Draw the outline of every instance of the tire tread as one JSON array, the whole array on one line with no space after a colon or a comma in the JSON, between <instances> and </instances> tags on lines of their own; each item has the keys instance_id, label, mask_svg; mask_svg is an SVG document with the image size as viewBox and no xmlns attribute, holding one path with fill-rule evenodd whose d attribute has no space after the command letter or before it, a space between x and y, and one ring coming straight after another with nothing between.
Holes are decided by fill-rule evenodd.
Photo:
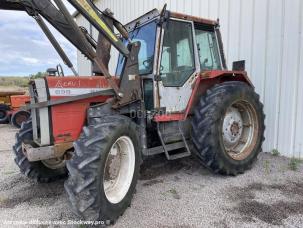
<instances>
[{"instance_id":1,"label":"tire tread","mask_svg":"<svg viewBox=\"0 0 303 228\"><path fill-rule=\"evenodd\" d=\"M257 154L263 149L261 147L264 140L264 120L265 116L263 110L263 105L259 100L259 95L249 86L243 82L239 82L231 81L218 84L207 90L206 94L200 98L200 101L194 111L194 117L192 121L192 140L195 148L194 152L200 160L202 164L215 173L230 175L236 175L244 172L245 170L250 169L257 158ZM261 134L261 142L258 146L258 153L247 163L245 167L241 166L232 166L223 161L220 156L220 149L217 137L215 136L222 116L222 107L224 107L224 98L235 91L237 90L241 93L248 93L257 105L257 112L260 113L262 119L260 128Z\"/></svg>"}]
</instances>

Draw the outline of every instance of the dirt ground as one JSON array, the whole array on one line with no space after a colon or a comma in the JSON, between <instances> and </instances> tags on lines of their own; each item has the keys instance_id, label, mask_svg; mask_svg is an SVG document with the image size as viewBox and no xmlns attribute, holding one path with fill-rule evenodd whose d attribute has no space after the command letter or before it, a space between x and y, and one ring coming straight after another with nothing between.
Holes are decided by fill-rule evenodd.
<instances>
[{"instance_id":1,"label":"dirt ground","mask_svg":"<svg viewBox=\"0 0 303 228\"><path fill-rule=\"evenodd\" d=\"M296 172L289 169L289 159L282 157L277 157L267 153L262 153L253 169L238 177L226 177L212 174L198 163L195 158L190 158L167 162L161 155L145 161L141 171L141 177L137 186L137 190L131 205L113 227L192 227L270 227L274 226L287 227L303 227L303 165L301 164ZM15 221L22 222L37 221L41 222L50 221L68 222L77 220L70 210L68 204L62 181L50 184L38 184L21 175L13 160L14 158L11 148L16 130L7 125L0 125L0 227L9 227L6 222ZM49 227L60 227L64 225L52 225ZM73 227L86 227L81 225L73 225ZM48 225L39 225L39 227L48 227ZM27 227L20 225L16 227Z\"/></svg>"}]
</instances>

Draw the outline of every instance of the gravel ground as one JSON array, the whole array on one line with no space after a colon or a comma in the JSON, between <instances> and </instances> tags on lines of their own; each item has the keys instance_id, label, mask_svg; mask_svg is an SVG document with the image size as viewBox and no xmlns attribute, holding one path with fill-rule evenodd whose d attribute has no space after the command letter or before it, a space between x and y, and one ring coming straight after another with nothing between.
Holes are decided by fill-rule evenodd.
<instances>
[{"instance_id":1,"label":"gravel ground","mask_svg":"<svg viewBox=\"0 0 303 228\"><path fill-rule=\"evenodd\" d=\"M146 161L141 170L141 177L137 186L137 191L130 207L113 227L270 227L274 226L289 227L303 227L303 165L300 165L297 171L291 171L288 167L289 159L282 157L276 157L266 153L262 153L253 169L236 177L226 177L214 175L204 168L193 158L189 158L167 162L163 156L158 156ZM76 220L69 208L62 181L50 184L38 184L21 175L13 160L13 155L11 148L16 130L6 125L0 125L0 227L8 227L2 221L29 221L33 220L48 221L61 221ZM43 224L39 227L48 227ZM51 227L60 227L53 224ZM77 225L73 227L85 227Z\"/></svg>"}]
</instances>

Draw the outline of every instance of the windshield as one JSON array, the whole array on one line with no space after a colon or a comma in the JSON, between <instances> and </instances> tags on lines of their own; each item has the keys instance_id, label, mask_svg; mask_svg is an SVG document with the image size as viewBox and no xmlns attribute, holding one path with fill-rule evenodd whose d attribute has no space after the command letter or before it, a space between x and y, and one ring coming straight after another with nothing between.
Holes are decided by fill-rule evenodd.
<instances>
[{"instance_id":1,"label":"windshield","mask_svg":"<svg viewBox=\"0 0 303 228\"><path fill-rule=\"evenodd\" d=\"M138 58L139 60L139 75L142 75L151 74L153 70L155 42L156 38L156 28L157 24L156 21L153 21L149 23L140 27L129 33L130 39L131 37L132 42L139 41L140 41L141 45ZM119 55L118 63L116 71L116 75L119 76L121 75L123 68L125 59L123 55ZM124 40L125 45L128 42Z\"/></svg>"}]
</instances>

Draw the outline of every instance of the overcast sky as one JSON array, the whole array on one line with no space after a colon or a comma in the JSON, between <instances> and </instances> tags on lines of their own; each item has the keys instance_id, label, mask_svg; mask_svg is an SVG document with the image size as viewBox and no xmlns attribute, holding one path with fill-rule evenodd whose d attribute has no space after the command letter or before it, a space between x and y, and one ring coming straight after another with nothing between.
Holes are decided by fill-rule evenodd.
<instances>
[{"instance_id":1,"label":"overcast sky","mask_svg":"<svg viewBox=\"0 0 303 228\"><path fill-rule=\"evenodd\" d=\"M54 67L59 63L64 65L61 59L44 34L33 18L22 12L0 10L0 76L26 76L40 72L46 71L47 68ZM63 37L51 27L51 30L54 32L55 36L73 63L75 67L77 67L76 60L76 49ZM69 5L67 5L70 11L72 12L75 10ZM65 67L65 73L70 73L70 71Z\"/></svg>"}]
</instances>

